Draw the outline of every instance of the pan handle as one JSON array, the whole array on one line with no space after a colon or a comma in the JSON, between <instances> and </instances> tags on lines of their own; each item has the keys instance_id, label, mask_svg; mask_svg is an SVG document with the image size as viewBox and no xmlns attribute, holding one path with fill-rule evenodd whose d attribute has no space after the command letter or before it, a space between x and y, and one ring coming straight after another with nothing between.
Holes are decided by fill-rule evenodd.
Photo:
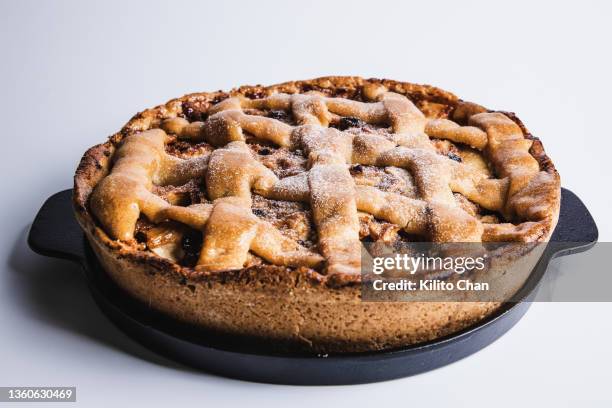
<instances>
[{"instance_id":1,"label":"pan handle","mask_svg":"<svg viewBox=\"0 0 612 408\"><path fill-rule=\"evenodd\" d=\"M598 228L592 216L582 201L570 190L562 188L561 195L561 206L559 220L558 224L549 242L547 250L550 259L558 257L586 251L592 247L598 240Z\"/></svg>"},{"instance_id":2,"label":"pan handle","mask_svg":"<svg viewBox=\"0 0 612 408\"><path fill-rule=\"evenodd\" d=\"M40 209L33 222L30 229L27 240L28 244L33 251L41 255L65 259L81 263L85 258L85 245L83 232L75 218L72 205L72 190L68 189L57 193L48 198Z\"/></svg>"}]
</instances>

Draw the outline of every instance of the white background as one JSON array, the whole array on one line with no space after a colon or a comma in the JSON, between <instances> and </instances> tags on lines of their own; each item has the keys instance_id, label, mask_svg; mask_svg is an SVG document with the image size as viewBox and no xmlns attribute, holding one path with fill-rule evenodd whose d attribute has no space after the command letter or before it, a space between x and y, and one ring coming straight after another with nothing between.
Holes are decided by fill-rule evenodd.
<instances>
[{"instance_id":1,"label":"white background","mask_svg":"<svg viewBox=\"0 0 612 408\"><path fill-rule=\"evenodd\" d=\"M32 254L23 243L27 228L45 197L71 186L72 173L83 152L121 127L137 111L189 92L230 88L238 84L270 83L328 75L354 74L433 84L488 107L516 111L534 135L540 137L562 176L563 185L577 193L587 204L598 223L602 242L612 239L610 172L611 162L611 8L608 2L467 2L334 1L180 2L129 1L71 2L1 0L0 17L0 161L2 180L0 251L4 262L0 275L0 385L76 385L80 406L109 406L139 403L155 406L199 405L204 406L383 406L390 403L418 406L578 406L610 406L611 320L612 304L535 304L522 321L503 338L470 358L426 374L386 383L345 387L294 387L256 384L221 378L185 369L152 354L119 332L98 312L76 267Z\"/></svg>"}]
</instances>

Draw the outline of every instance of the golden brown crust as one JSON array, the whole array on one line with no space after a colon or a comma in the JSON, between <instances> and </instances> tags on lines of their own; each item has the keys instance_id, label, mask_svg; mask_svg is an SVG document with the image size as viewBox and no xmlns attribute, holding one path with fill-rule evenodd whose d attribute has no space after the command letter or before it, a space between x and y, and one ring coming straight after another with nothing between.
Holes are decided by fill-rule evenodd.
<instances>
[{"instance_id":1,"label":"golden brown crust","mask_svg":"<svg viewBox=\"0 0 612 408\"><path fill-rule=\"evenodd\" d=\"M214 104L231 96L261 98L277 93L299 93L317 91L328 96L346 97L357 100L365 100L364 85L380 84L390 91L407 96L418 108L432 118L452 118L458 123L467 124L472 116L489 111L477 105L461 101L455 95L434 87L393 81L352 77L327 77L304 81L293 81L271 86L243 86L229 92L193 93L137 114L117 133L111 136L107 142L89 149L82 158L75 175L74 204L77 217L96 253L113 278L125 289L142 300L152 299L157 308L184 320L217 330L250 335L258 335L256 323L250 324L233 314L224 328L224 319L215 318L199 309L205 307L220 313L224 302L206 303L226 291L223 296L235 296L241 291L248 292L250 282L257 281L258 289L268 291L264 298L271 301L281 286L287 305L297 317L288 319L290 325L298 321L305 326L291 332L287 327L262 333L264 337L294 340L310 349L321 351L360 351L394 347L432 339L460 329L488 315L500 305L492 302L458 306L454 302L405 305L376 303L369 306L359 301L360 275L337 273L326 275L306 267L292 268L262 264L236 270L215 272L183 266L129 243L111 239L90 213L88 201L96 185L109 173L112 158L119 144L127 135L160 126L163 119L179 116L202 118ZM545 190L544 217L550 215L543 227L528 233L521 230L522 237L532 241L544 241L552 234L559 211L559 176L538 139L533 137L514 114L503 113L519 126L525 139L533 140L528 152L537 161L540 171L549 174L552 179L552 189ZM305 316L298 308L314 309L333 299L338 300L335 306L350 316L351 309L361 319L364 313L382 319L392 313L398 318L394 322L363 324L364 335L328 327L329 321L316 316ZM435 317L430 325L406 323L423 311ZM341 328L352 324L338 312L328 318L338 320ZM517 231L500 231L494 236L512 238ZM277 326L282 319L266 318ZM252 300L243 293L245 305ZM163 280L163 288L158 290L160 284L157 279ZM190 284L196 289L184 291ZM320 325L313 323L317 319L321 320ZM274 308L270 303L262 307ZM321 307L319 314L328 309Z\"/></svg>"}]
</instances>

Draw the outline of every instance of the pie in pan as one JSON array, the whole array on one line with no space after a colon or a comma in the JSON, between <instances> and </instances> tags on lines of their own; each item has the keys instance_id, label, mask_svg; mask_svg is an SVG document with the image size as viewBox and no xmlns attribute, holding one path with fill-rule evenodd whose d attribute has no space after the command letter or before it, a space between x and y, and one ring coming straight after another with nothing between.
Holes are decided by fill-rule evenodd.
<instances>
[{"instance_id":1,"label":"pie in pan","mask_svg":"<svg viewBox=\"0 0 612 408\"><path fill-rule=\"evenodd\" d=\"M394 348L431 340L458 331L487 317L500 307L501 302L365 302L361 300L361 246L363 241L391 243L401 241L456 242L546 242L559 219L560 178L538 139L533 137L514 114L490 110L435 87L394 81L353 77L327 77L268 86L243 86L231 91L190 94L137 114L109 140L86 151L75 174L74 203L76 216L103 268L124 291L161 312L206 330L287 345L292 348L317 352L358 352Z\"/></svg>"}]
</instances>

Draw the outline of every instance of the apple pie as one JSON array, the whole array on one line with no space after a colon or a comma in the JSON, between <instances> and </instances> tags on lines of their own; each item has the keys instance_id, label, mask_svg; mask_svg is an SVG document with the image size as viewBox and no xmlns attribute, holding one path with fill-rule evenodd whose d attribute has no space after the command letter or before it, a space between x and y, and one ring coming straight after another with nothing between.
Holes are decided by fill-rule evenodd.
<instances>
[{"instance_id":1,"label":"apple pie","mask_svg":"<svg viewBox=\"0 0 612 408\"><path fill-rule=\"evenodd\" d=\"M190 94L137 114L120 131L85 153L75 175L74 202L76 216L103 268L123 290L161 312L210 331L283 344L315 352L358 352L400 347L445 336L482 320L499 308L501 302L364 302L361 298L361 255L363 242L547 242L556 224L560 205L560 178L538 139L532 136L513 113L491 110L434 87L394 81L353 77L327 77L268 86L243 86L233 90Z\"/></svg>"}]
</instances>

